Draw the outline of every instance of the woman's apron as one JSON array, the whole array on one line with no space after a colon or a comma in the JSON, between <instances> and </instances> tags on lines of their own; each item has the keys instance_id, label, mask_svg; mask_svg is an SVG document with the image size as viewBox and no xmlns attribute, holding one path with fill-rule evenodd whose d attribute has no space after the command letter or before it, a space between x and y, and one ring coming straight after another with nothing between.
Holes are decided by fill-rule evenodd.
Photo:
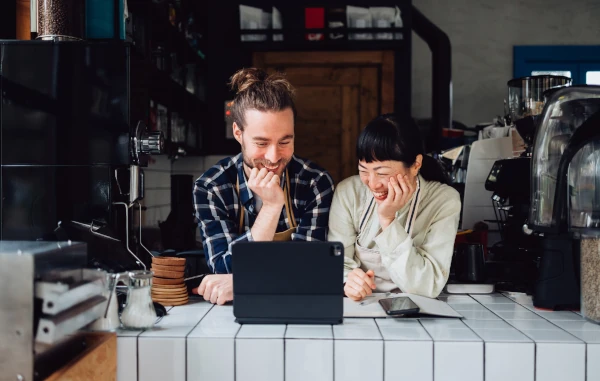
<instances>
[{"instance_id":1,"label":"woman's apron","mask_svg":"<svg viewBox=\"0 0 600 381\"><path fill-rule=\"evenodd\" d=\"M355 245L355 254L361 262L361 269L366 272L369 270L373 270L375 277L376 288L373 292L400 292L399 288L391 279L389 273L382 263L381 253L377 250L366 248L359 245L359 240L361 239L364 232L363 228L375 208L374 198L372 198L368 206L362 214L360 219L359 232ZM405 230L409 236L411 236L414 223L418 211L420 190L420 182L417 177L417 188L415 192L415 196L410 205L405 226Z\"/></svg>"},{"instance_id":2,"label":"woman's apron","mask_svg":"<svg viewBox=\"0 0 600 381\"><path fill-rule=\"evenodd\" d=\"M291 241L292 235L296 230L297 224L294 216L292 207L293 203L289 189L290 189L290 182L288 172L286 168L285 176L286 180L284 184L285 210L290 222L291 228L279 233L276 232L274 236L273 241ZM240 210L239 221L239 235L243 234L244 230L244 226L245 218L244 214L245 210L240 201L238 210ZM239 177L236 184L236 190L238 194L238 200L242 200L239 196Z\"/></svg>"}]
</instances>

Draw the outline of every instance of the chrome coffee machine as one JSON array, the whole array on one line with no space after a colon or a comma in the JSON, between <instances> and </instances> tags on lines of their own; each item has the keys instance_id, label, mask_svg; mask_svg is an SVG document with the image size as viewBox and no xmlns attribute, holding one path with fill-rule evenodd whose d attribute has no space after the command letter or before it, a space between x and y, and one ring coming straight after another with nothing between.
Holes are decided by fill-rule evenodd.
<instances>
[{"instance_id":1,"label":"chrome coffee machine","mask_svg":"<svg viewBox=\"0 0 600 381\"><path fill-rule=\"evenodd\" d=\"M87 242L90 265L117 271L142 268L150 255L143 247L138 232L133 229L134 210L140 208L139 201L143 196L143 167L147 166L148 155L161 153L163 142L161 132L148 131L143 123L130 119L130 46L120 41L83 42L37 41L0 41L0 122L2 138L0 156L1 203L0 240L63 240Z\"/></svg>"}]
</instances>

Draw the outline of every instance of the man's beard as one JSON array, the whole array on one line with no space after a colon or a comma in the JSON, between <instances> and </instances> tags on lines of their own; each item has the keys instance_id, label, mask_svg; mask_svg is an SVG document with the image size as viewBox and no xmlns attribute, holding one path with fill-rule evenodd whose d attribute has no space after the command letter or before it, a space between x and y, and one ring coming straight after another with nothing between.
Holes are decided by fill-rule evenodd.
<instances>
[{"instance_id":1,"label":"man's beard","mask_svg":"<svg viewBox=\"0 0 600 381\"><path fill-rule=\"evenodd\" d=\"M265 167L265 165L269 167L273 167L277 165L278 166L276 174L280 176L287 165L291 159L281 159L276 163L272 163L266 160L261 160L253 161L246 156L244 151L242 148L242 155L244 164L247 169L246 176L249 177L251 169L256 168L260 165L260 166Z\"/></svg>"}]
</instances>

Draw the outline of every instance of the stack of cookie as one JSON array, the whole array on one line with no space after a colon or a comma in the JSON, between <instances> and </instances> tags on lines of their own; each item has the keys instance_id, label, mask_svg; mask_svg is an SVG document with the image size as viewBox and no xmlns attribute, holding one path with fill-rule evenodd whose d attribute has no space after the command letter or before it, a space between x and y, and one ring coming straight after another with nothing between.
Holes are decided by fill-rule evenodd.
<instances>
[{"instance_id":1,"label":"stack of cookie","mask_svg":"<svg viewBox=\"0 0 600 381\"><path fill-rule=\"evenodd\" d=\"M188 303L188 295L187 288L184 282L185 258L167 257L153 257L151 269L153 272L152 297L153 301L168 306L176 306Z\"/></svg>"}]
</instances>

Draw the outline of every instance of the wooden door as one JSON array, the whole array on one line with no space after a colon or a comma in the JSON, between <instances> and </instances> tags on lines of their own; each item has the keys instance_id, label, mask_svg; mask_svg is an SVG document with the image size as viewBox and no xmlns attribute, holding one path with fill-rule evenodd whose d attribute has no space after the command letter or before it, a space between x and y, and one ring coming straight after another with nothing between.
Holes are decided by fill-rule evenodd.
<instances>
[{"instance_id":1,"label":"wooden door","mask_svg":"<svg viewBox=\"0 0 600 381\"><path fill-rule=\"evenodd\" d=\"M313 161L328 170L336 183L357 173L356 143L359 132L371 119L380 114L393 111L394 93L393 52L370 51L366 52L272 52L254 53L254 65L265 69L270 72L279 71L285 72L287 77L296 89L296 105L298 113L295 129L295 154Z\"/></svg>"}]
</instances>

